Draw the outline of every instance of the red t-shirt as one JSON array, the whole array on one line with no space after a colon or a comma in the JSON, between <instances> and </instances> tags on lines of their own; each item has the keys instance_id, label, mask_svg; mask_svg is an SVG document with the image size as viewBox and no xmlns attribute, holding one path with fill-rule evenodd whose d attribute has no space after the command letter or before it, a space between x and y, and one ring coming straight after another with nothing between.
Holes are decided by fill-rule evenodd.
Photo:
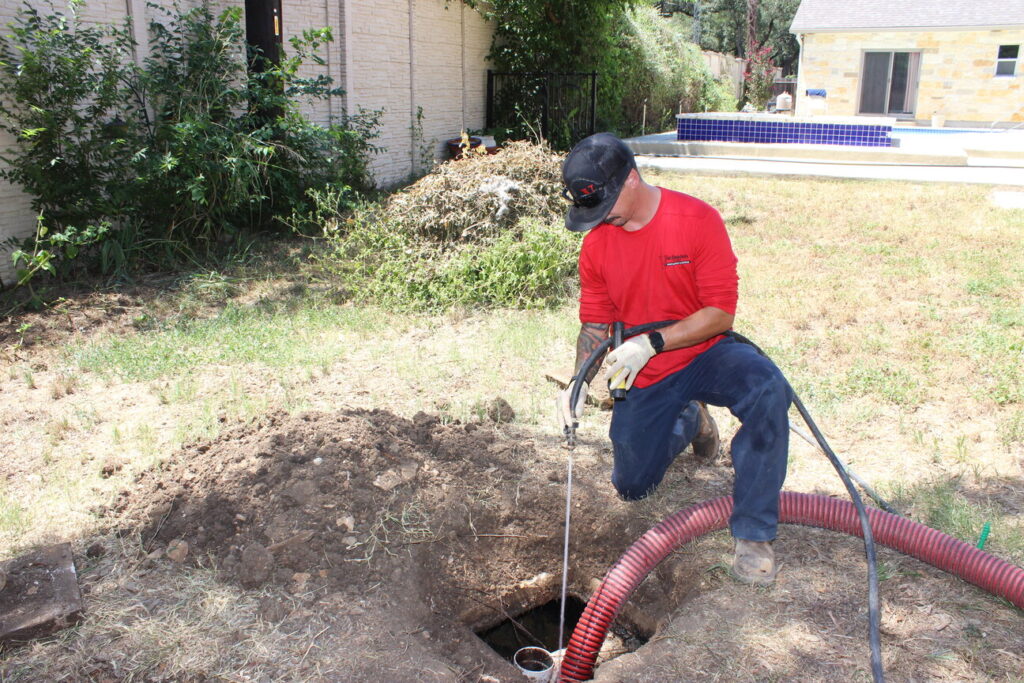
<instances>
[{"instance_id":1,"label":"red t-shirt","mask_svg":"<svg viewBox=\"0 0 1024 683\"><path fill-rule=\"evenodd\" d=\"M654 218L640 230L630 232L620 227L604 223L589 231L583 240L579 261L581 287L580 320L585 323L608 323L619 321L630 327L650 322L682 319L707 306L713 306L735 315L738 292L737 261L720 214L708 204L686 194L660 188L661 200ZM653 357L638 375L634 386L646 387L683 368L699 354L723 338L718 335L695 346L664 352Z\"/></svg>"}]
</instances>

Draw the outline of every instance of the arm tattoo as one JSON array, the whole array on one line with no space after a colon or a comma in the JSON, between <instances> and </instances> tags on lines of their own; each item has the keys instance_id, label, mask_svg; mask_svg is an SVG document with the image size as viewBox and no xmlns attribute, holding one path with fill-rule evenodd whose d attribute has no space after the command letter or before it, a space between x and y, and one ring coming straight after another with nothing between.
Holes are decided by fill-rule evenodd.
<instances>
[{"instance_id":1,"label":"arm tattoo","mask_svg":"<svg viewBox=\"0 0 1024 683\"><path fill-rule=\"evenodd\" d=\"M609 335L609 325L604 323L583 323L581 327L577 342L577 351L574 375L578 373L585 360ZM584 380L590 384L596 375L603 360L603 356L594 363Z\"/></svg>"}]
</instances>

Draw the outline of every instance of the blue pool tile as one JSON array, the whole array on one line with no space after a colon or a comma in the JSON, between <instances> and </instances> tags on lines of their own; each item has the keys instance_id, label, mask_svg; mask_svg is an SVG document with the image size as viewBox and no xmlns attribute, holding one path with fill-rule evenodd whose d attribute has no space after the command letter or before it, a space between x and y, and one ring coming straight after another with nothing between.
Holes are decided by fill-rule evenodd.
<instances>
[{"instance_id":1,"label":"blue pool tile","mask_svg":"<svg viewBox=\"0 0 1024 683\"><path fill-rule=\"evenodd\" d=\"M677 119L677 140L721 141L757 143L822 144L864 146L892 146L892 125L815 123L804 122L701 119Z\"/></svg>"}]
</instances>

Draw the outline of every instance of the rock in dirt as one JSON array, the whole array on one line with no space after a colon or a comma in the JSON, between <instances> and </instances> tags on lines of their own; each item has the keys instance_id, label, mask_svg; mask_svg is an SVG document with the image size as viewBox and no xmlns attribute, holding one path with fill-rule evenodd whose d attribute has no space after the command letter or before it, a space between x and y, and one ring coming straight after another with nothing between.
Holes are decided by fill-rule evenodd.
<instances>
[{"instance_id":1,"label":"rock in dirt","mask_svg":"<svg viewBox=\"0 0 1024 683\"><path fill-rule=\"evenodd\" d=\"M123 469L125 463L122 459L114 457L108 457L104 462L101 468L100 475L104 478L108 478Z\"/></svg>"},{"instance_id":2,"label":"rock in dirt","mask_svg":"<svg viewBox=\"0 0 1024 683\"><path fill-rule=\"evenodd\" d=\"M276 623L286 618L289 613L288 607L281 600L269 596L262 599L259 604L259 614L265 620L271 623Z\"/></svg>"},{"instance_id":3,"label":"rock in dirt","mask_svg":"<svg viewBox=\"0 0 1024 683\"><path fill-rule=\"evenodd\" d=\"M385 491L390 491L403 483L410 481L415 477L419 467L418 463L412 462L407 462L402 465L398 471L392 470L388 470L376 477L373 483L375 486Z\"/></svg>"},{"instance_id":4,"label":"rock in dirt","mask_svg":"<svg viewBox=\"0 0 1024 683\"><path fill-rule=\"evenodd\" d=\"M313 536L313 531L302 531L284 540L267 547L267 551L273 554L287 553L307 543Z\"/></svg>"},{"instance_id":5,"label":"rock in dirt","mask_svg":"<svg viewBox=\"0 0 1024 683\"><path fill-rule=\"evenodd\" d=\"M297 482L285 490L282 495L284 499L300 507L305 505L317 494L318 490L316 482L309 480L303 480Z\"/></svg>"},{"instance_id":6,"label":"rock in dirt","mask_svg":"<svg viewBox=\"0 0 1024 683\"><path fill-rule=\"evenodd\" d=\"M301 572L297 572L292 575L290 584L293 593L301 593L305 591L311 576L309 573Z\"/></svg>"},{"instance_id":7,"label":"rock in dirt","mask_svg":"<svg viewBox=\"0 0 1024 683\"><path fill-rule=\"evenodd\" d=\"M238 568L238 578L243 587L250 588L257 588L269 579L274 568L274 557L266 548L257 542L246 546L242 553Z\"/></svg>"},{"instance_id":8,"label":"rock in dirt","mask_svg":"<svg viewBox=\"0 0 1024 683\"><path fill-rule=\"evenodd\" d=\"M188 555L189 551L189 546L187 542L181 539L177 539L170 542L166 550L166 556L174 562L180 564L184 562Z\"/></svg>"}]
</instances>

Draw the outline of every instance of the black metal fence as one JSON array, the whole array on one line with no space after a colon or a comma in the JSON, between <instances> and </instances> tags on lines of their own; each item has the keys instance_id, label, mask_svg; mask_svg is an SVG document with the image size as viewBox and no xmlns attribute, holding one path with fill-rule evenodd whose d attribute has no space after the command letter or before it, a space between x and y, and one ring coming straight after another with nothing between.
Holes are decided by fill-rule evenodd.
<instances>
[{"instance_id":1,"label":"black metal fence","mask_svg":"<svg viewBox=\"0 0 1024 683\"><path fill-rule=\"evenodd\" d=\"M487 70L486 128L508 128L521 135L531 130L541 134L554 148L567 149L581 139L596 132L597 73L507 73Z\"/></svg>"}]
</instances>

